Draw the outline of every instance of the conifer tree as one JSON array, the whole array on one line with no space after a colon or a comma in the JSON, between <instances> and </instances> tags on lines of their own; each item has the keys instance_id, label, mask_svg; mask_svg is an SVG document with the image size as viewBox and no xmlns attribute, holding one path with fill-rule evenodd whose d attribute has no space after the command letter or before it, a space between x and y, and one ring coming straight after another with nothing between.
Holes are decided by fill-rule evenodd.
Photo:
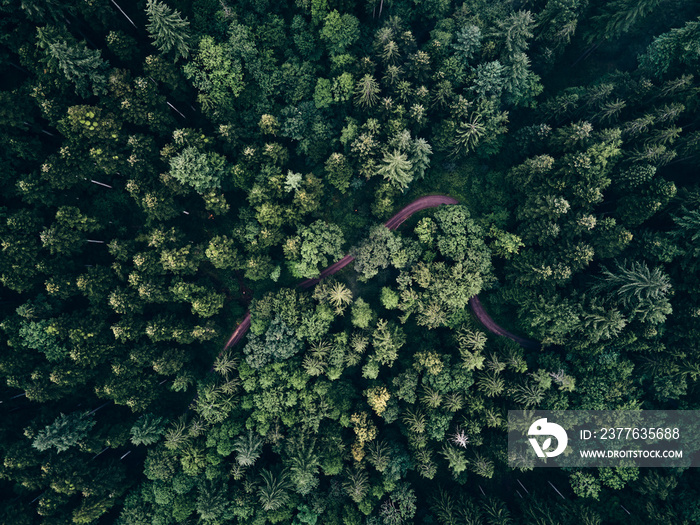
<instances>
[{"instance_id":1,"label":"conifer tree","mask_svg":"<svg viewBox=\"0 0 700 525\"><path fill-rule=\"evenodd\" d=\"M508 55L512 55L526 51L528 47L528 39L532 38L533 34L531 32L535 22L531 12L529 11L519 11L509 15L506 19L499 22L499 35L504 38L505 49Z\"/></svg>"},{"instance_id":2,"label":"conifer tree","mask_svg":"<svg viewBox=\"0 0 700 525\"><path fill-rule=\"evenodd\" d=\"M477 26L471 25L465 25L456 35L456 41L452 46L459 54L462 59L466 61L470 60L480 48L482 36L481 30Z\"/></svg>"},{"instance_id":3,"label":"conifer tree","mask_svg":"<svg viewBox=\"0 0 700 525\"><path fill-rule=\"evenodd\" d=\"M52 424L47 426L37 434L33 441L32 445L37 449L44 452L50 448L56 448L59 452L63 452L75 445L86 436L88 432L95 424L90 412L80 413L76 412L69 415L61 414Z\"/></svg>"},{"instance_id":4,"label":"conifer tree","mask_svg":"<svg viewBox=\"0 0 700 525\"><path fill-rule=\"evenodd\" d=\"M630 263L625 262L617 265L617 272L612 272L607 269L603 270L604 278L594 289L598 289L614 291L624 305L636 304L645 300L656 300L664 298L671 289L670 280L659 266L650 271L645 262L634 261Z\"/></svg>"},{"instance_id":5,"label":"conifer tree","mask_svg":"<svg viewBox=\"0 0 700 525\"><path fill-rule=\"evenodd\" d=\"M276 474L267 469L263 469L260 476L262 481L258 489L258 495L261 506L266 511L275 511L280 509L287 503L289 496L287 491L289 484L287 480L287 473L283 471Z\"/></svg>"},{"instance_id":6,"label":"conifer tree","mask_svg":"<svg viewBox=\"0 0 700 525\"><path fill-rule=\"evenodd\" d=\"M432 148L428 142L425 139L420 138L413 140L412 151L412 156L411 160L413 175L413 179L423 179L426 171L430 164L430 156L432 153Z\"/></svg>"},{"instance_id":7,"label":"conifer tree","mask_svg":"<svg viewBox=\"0 0 700 525\"><path fill-rule=\"evenodd\" d=\"M382 160L382 164L376 173L381 176L387 181L403 190L405 190L413 179L412 170L412 164L408 159L406 154L402 153L398 150L394 150L392 153L386 152Z\"/></svg>"},{"instance_id":8,"label":"conifer tree","mask_svg":"<svg viewBox=\"0 0 700 525\"><path fill-rule=\"evenodd\" d=\"M455 477L465 470L469 463L463 450L460 450L446 443L445 443L440 453L443 455L448 462L450 469Z\"/></svg>"},{"instance_id":9,"label":"conifer tree","mask_svg":"<svg viewBox=\"0 0 700 525\"><path fill-rule=\"evenodd\" d=\"M131 429L131 442L135 445L151 445L159 440L161 435L164 431L162 418L153 416L152 414L147 414L142 416Z\"/></svg>"},{"instance_id":10,"label":"conifer tree","mask_svg":"<svg viewBox=\"0 0 700 525\"><path fill-rule=\"evenodd\" d=\"M336 283L328 290L327 294L328 300L338 313L342 313L346 306L352 302L352 291L342 283Z\"/></svg>"},{"instance_id":11,"label":"conifer tree","mask_svg":"<svg viewBox=\"0 0 700 525\"><path fill-rule=\"evenodd\" d=\"M305 442L299 438L299 442L292 445L293 452L290 458L289 477L292 484L297 492L302 495L306 495L310 493L317 487L319 482L316 476L320 462L320 456L315 450L315 441Z\"/></svg>"},{"instance_id":12,"label":"conifer tree","mask_svg":"<svg viewBox=\"0 0 700 525\"><path fill-rule=\"evenodd\" d=\"M672 72L681 72L684 68L687 72L687 66L695 64L697 68L697 59L699 47L700 20L688 22L682 27L676 28L655 38L644 54L639 57L640 69L645 73L660 78ZM643 3L656 3L651 0Z\"/></svg>"},{"instance_id":13,"label":"conifer tree","mask_svg":"<svg viewBox=\"0 0 700 525\"><path fill-rule=\"evenodd\" d=\"M190 37L188 29L189 27L189 20L182 18L179 12L172 9L164 3L157 0L148 0L146 10L149 21L147 28L155 46L161 53L167 54L172 51L176 61L179 57L188 58L190 49L189 44Z\"/></svg>"},{"instance_id":14,"label":"conifer tree","mask_svg":"<svg viewBox=\"0 0 700 525\"><path fill-rule=\"evenodd\" d=\"M365 496L369 488L368 483L368 477L366 471L356 467L355 469L346 471L346 479L343 484L343 487L352 500L359 503Z\"/></svg>"},{"instance_id":15,"label":"conifer tree","mask_svg":"<svg viewBox=\"0 0 700 525\"><path fill-rule=\"evenodd\" d=\"M594 43L603 39L609 40L618 38L623 34L631 30L633 26L652 13L658 7L665 2L663 0L615 0L604 4L601 14L592 17L593 28L586 36L588 43Z\"/></svg>"},{"instance_id":16,"label":"conifer tree","mask_svg":"<svg viewBox=\"0 0 700 525\"><path fill-rule=\"evenodd\" d=\"M454 147L452 153L455 155L472 151L478 144L486 131L481 115L475 112L470 115L468 119L460 123L455 132L453 140Z\"/></svg>"},{"instance_id":17,"label":"conifer tree","mask_svg":"<svg viewBox=\"0 0 700 525\"><path fill-rule=\"evenodd\" d=\"M102 59L100 51L89 49L85 42L78 44L72 44L59 38L54 30L43 28L38 28L38 46L47 50L48 56L48 66L62 72L66 79L74 85L76 94L84 98L96 95L106 94L107 78L106 72L110 64Z\"/></svg>"},{"instance_id":18,"label":"conifer tree","mask_svg":"<svg viewBox=\"0 0 700 525\"><path fill-rule=\"evenodd\" d=\"M371 107L376 105L378 101L378 94L380 91L379 85L372 75L366 74L357 83L355 89L355 100L358 105L365 107Z\"/></svg>"},{"instance_id":19,"label":"conifer tree","mask_svg":"<svg viewBox=\"0 0 700 525\"><path fill-rule=\"evenodd\" d=\"M196 508L198 513L203 520L208 523L220 523L224 520L229 519L233 517L229 510L230 504L227 498L226 490L225 486L217 486L212 482L204 482L199 487Z\"/></svg>"},{"instance_id":20,"label":"conifer tree","mask_svg":"<svg viewBox=\"0 0 700 525\"><path fill-rule=\"evenodd\" d=\"M253 465L262 452L262 447L263 443L261 438L249 430L246 434L239 436L234 443L233 449L237 452L236 460L240 466L249 466Z\"/></svg>"}]
</instances>

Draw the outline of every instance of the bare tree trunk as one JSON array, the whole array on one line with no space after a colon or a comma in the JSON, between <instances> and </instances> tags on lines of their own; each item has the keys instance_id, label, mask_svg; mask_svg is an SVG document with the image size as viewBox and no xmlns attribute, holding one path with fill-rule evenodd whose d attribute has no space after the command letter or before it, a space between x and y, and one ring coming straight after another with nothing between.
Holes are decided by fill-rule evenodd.
<instances>
[{"instance_id":1,"label":"bare tree trunk","mask_svg":"<svg viewBox=\"0 0 700 525\"><path fill-rule=\"evenodd\" d=\"M170 102L166 101L167 105L176 112L182 117L186 119L187 117L183 114L176 108Z\"/></svg>"},{"instance_id":2,"label":"bare tree trunk","mask_svg":"<svg viewBox=\"0 0 700 525\"><path fill-rule=\"evenodd\" d=\"M90 182L110 189L112 189L114 188L110 185L97 181L90 179Z\"/></svg>"},{"instance_id":3,"label":"bare tree trunk","mask_svg":"<svg viewBox=\"0 0 700 525\"><path fill-rule=\"evenodd\" d=\"M113 0L111 0L112 4L117 7L117 8L121 13L131 24L134 28L138 29L138 28L128 15L124 12L120 6Z\"/></svg>"},{"instance_id":4,"label":"bare tree trunk","mask_svg":"<svg viewBox=\"0 0 700 525\"><path fill-rule=\"evenodd\" d=\"M101 409L108 405L112 403L112 401L108 401L97 408L88 413L90 414L88 415L92 415L94 414Z\"/></svg>"},{"instance_id":5,"label":"bare tree trunk","mask_svg":"<svg viewBox=\"0 0 700 525\"><path fill-rule=\"evenodd\" d=\"M566 499L560 491L548 480L548 484L563 498L561 499Z\"/></svg>"}]
</instances>

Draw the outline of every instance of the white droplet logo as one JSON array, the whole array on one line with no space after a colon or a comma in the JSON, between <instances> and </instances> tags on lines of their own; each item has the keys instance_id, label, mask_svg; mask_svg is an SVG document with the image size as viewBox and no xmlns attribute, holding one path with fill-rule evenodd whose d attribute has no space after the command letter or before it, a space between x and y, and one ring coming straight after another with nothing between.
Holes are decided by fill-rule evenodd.
<instances>
[{"instance_id":1,"label":"white droplet logo","mask_svg":"<svg viewBox=\"0 0 700 525\"><path fill-rule=\"evenodd\" d=\"M555 423L548 422L546 418L541 418L534 422L530 427L528 431L528 435L533 436L551 436L544 440L541 447L536 438L530 438L529 440L538 457L542 458L547 457L555 457L563 453L567 446L568 440L567 434L563 427ZM556 438L557 442L557 447L551 451L548 450L552 443L552 437Z\"/></svg>"}]
</instances>

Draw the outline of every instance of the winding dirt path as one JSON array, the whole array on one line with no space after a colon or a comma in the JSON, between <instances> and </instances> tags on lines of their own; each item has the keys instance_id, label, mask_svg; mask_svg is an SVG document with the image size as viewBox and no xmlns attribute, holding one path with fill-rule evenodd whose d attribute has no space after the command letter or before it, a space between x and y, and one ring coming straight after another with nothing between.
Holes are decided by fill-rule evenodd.
<instances>
[{"instance_id":1,"label":"winding dirt path","mask_svg":"<svg viewBox=\"0 0 700 525\"><path fill-rule=\"evenodd\" d=\"M243 319L236 329L232 334L223 349L225 350L234 345L238 343L248 330L251 324L251 320L250 311L247 311Z\"/></svg>"},{"instance_id":2,"label":"winding dirt path","mask_svg":"<svg viewBox=\"0 0 700 525\"><path fill-rule=\"evenodd\" d=\"M535 350L539 350L541 347L541 343L531 339L521 337L511 333L500 326L488 315L480 301L478 296L474 296L469 301L469 305L473 313L485 328L491 333L511 339L526 349Z\"/></svg>"},{"instance_id":3,"label":"winding dirt path","mask_svg":"<svg viewBox=\"0 0 700 525\"><path fill-rule=\"evenodd\" d=\"M458 204L458 200L446 195L428 195L417 199L403 208L388 220L384 225L391 230L395 230L416 212L442 205L451 205ZM511 333L500 326L487 314L478 297L474 296L469 301L470 308L476 317L489 332L509 338L526 349L535 350L540 348L541 344L534 340L521 337ZM298 286L304 289L308 289L318 283L322 279L339 271L354 260L354 256L348 254L340 260L321 271L320 277L303 281ZM250 328L251 320L249 310L223 348L223 351L238 343Z\"/></svg>"},{"instance_id":4,"label":"winding dirt path","mask_svg":"<svg viewBox=\"0 0 700 525\"><path fill-rule=\"evenodd\" d=\"M384 225L390 230L395 230L416 212L425 209L439 206L444 204L449 205L458 204L457 200L451 197L442 195L428 195L420 198L407 205L388 220ZM346 255L345 257L323 270L318 278L308 279L297 285L304 289L310 288L319 282L324 278L335 273L346 266L355 259L353 255Z\"/></svg>"}]
</instances>

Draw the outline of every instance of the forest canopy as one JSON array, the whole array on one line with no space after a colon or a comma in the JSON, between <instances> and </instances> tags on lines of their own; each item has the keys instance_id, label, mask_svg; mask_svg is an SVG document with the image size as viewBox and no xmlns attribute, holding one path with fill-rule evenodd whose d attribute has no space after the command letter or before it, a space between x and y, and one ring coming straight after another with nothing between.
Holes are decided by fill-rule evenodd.
<instances>
[{"instance_id":1,"label":"forest canopy","mask_svg":"<svg viewBox=\"0 0 700 525\"><path fill-rule=\"evenodd\" d=\"M0 349L0 522L14 525L227 523L312 525L700 523L700 480L695 469L606 468L526 470L507 466L507 411L515 409L623 410L700 408L700 251L700 190L697 177L700 154L700 4L683 0L372 0L364 3L347 0L3 0L0 4Z\"/></svg>"}]
</instances>

